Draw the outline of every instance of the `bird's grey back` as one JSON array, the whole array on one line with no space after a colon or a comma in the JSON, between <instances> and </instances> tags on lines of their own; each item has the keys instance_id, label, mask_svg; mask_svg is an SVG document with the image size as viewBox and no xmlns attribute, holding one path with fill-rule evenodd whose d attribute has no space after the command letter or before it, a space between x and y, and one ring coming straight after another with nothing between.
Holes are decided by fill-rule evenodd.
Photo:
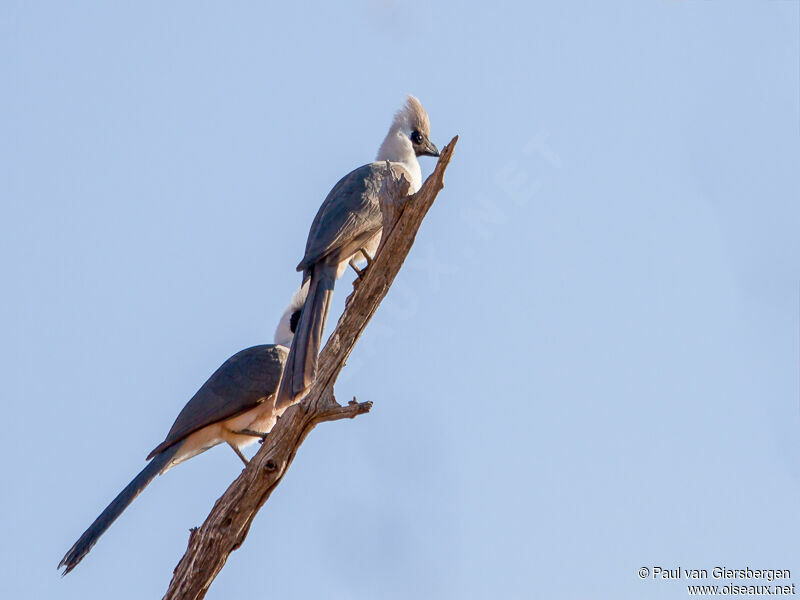
<instances>
[{"instance_id":1,"label":"bird's grey back","mask_svg":"<svg viewBox=\"0 0 800 600\"><path fill-rule=\"evenodd\" d=\"M379 202L379 195L384 179L387 175L387 161L377 161L358 168L344 176L332 189L321 206L312 224L309 234L304 258L297 267L297 271L304 271L311 265L329 257L336 263L350 256L382 227L382 220ZM411 176L400 163L389 163L395 178L404 175L410 182Z\"/></svg>"},{"instance_id":2,"label":"bird's grey back","mask_svg":"<svg viewBox=\"0 0 800 600\"><path fill-rule=\"evenodd\" d=\"M164 441L151 452L148 458L204 427L240 414L256 406L275 393L289 351L283 346L270 344L251 347L234 354L219 367L182 409Z\"/></svg>"}]
</instances>

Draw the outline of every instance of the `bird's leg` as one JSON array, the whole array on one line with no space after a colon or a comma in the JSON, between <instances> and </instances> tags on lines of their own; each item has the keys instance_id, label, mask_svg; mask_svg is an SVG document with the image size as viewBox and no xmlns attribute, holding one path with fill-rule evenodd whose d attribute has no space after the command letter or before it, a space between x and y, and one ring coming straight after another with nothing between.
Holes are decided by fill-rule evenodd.
<instances>
[{"instance_id":1,"label":"bird's leg","mask_svg":"<svg viewBox=\"0 0 800 600\"><path fill-rule=\"evenodd\" d=\"M231 448L243 462L246 467L249 463L248 459L247 459L238 447L229 442L228 443L228 444Z\"/></svg>"},{"instance_id":2,"label":"bird's leg","mask_svg":"<svg viewBox=\"0 0 800 600\"><path fill-rule=\"evenodd\" d=\"M356 262L354 257L349 262L349 264L356 273L358 277L358 279L362 279L364 275L366 269L360 269L356 266Z\"/></svg>"},{"instance_id":3,"label":"bird's leg","mask_svg":"<svg viewBox=\"0 0 800 600\"><path fill-rule=\"evenodd\" d=\"M349 261L349 264L357 274L359 279L363 279L365 273L368 268L372 265L373 261L373 257L363 248L359 248L358 252L362 254L368 265L363 269L359 269L354 262L356 261L355 256Z\"/></svg>"},{"instance_id":4,"label":"bird's leg","mask_svg":"<svg viewBox=\"0 0 800 600\"><path fill-rule=\"evenodd\" d=\"M360 248L359 250L362 254L367 263L367 267L365 269L370 267L373 263L373 258L364 248Z\"/></svg>"},{"instance_id":5,"label":"bird's leg","mask_svg":"<svg viewBox=\"0 0 800 600\"><path fill-rule=\"evenodd\" d=\"M234 431L233 433L241 435L245 435L260 438L260 443L263 443L268 435L268 433L261 432L245 428L240 430Z\"/></svg>"}]
</instances>

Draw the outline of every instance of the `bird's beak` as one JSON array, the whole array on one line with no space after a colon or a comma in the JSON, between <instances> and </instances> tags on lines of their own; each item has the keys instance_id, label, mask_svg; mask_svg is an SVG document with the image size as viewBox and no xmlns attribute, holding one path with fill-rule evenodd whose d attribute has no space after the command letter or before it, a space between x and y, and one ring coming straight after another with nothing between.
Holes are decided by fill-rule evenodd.
<instances>
[{"instance_id":1,"label":"bird's beak","mask_svg":"<svg viewBox=\"0 0 800 600\"><path fill-rule=\"evenodd\" d=\"M425 146L423 152L420 154L424 155L436 157L440 156L440 153L438 149L431 141L426 138L425 141Z\"/></svg>"}]
</instances>

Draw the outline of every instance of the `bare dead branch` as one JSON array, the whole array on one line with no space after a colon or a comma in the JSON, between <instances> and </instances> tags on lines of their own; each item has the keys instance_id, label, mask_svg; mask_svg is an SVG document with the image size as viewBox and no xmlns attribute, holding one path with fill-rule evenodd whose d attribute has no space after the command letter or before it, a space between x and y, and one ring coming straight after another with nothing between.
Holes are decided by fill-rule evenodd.
<instances>
[{"instance_id":1,"label":"bare dead branch","mask_svg":"<svg viewBox=\"0 0 800 600\"><path fill-rule=\"evenodd\" d=\"M318 374L305 399L299 404L287 409L250 463L217 501L202 526L192 530L186 552L176 567L164 600L198 600L202 598L232 552L241 546L258 511L278 485L308 433L320 422L352 418L369 411L373 403L352 401L343 407L336 402L333 392L334 384L356 342L387 292L410 250L423 219L443 186L443 177L457 141L457 135L443 150L434 171L416 194L407 197L408 183L405 179L388 181L384 186L381 201L384 224L381 244L363 279L358 282L334 331L320 354Z\"/></svg>"}]
</instances>

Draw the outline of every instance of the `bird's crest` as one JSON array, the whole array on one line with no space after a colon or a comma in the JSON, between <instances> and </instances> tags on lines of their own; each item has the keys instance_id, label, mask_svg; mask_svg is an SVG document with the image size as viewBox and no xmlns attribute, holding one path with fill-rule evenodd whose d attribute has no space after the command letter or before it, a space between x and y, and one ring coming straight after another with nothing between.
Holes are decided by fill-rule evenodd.
<instances>
[{"instance_id":1,"label":"bird's crest","mask_svg":"<svg viewBox=\"0 0 800 600\"><path fill-rule=\"evenodd\" d=\"M428 115L421 103L417 98L409 94L404 105L395 115L395 123L401 125L406 131L410 132L416 130L426 137L430 136L430 124Z\"/></svg>"}]
</instances>

